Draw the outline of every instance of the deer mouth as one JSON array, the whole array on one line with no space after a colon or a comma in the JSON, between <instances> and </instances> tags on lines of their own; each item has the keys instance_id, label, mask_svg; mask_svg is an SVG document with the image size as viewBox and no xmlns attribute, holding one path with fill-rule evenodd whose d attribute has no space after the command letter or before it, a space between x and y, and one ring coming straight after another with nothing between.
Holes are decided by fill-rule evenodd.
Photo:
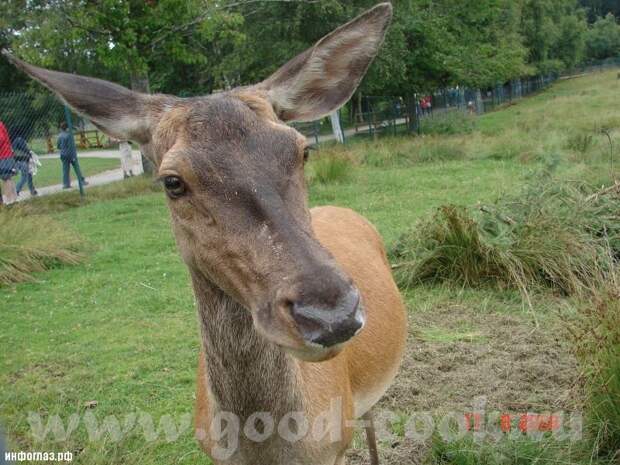
<instances>
[{"instance_id":1,"label":"deer mouth","mask_svg":"<svg viewBox=\"0 0 620 465\"><path fill-rule=\"evenodd\" d=\"M293 302L290 307L290 311L299 332L306 344L313 346L318 346L327 349L337 345L345 343L361 331L365 324L365 313L361 305L359 292L355 287L349 292L335 308L326 308L314 305L305 305Z\"/></svg>"},{"instance_id":2,"label":"deer mouth","mask_svg":"<svg viewBox=\"0 0 620 465\"><path fill-rule=\"evenodd\" d=\"M331 305L322 305L315 300L293 299L281 298L271 305L265 307L254 314L254 321L257 331L272 342L278 345L295 357L307 361L323 361L334 357L345 347L347 343L363 330L366 320L366 315L358 289L352 286Z\"/></svg>"}]
</instances>

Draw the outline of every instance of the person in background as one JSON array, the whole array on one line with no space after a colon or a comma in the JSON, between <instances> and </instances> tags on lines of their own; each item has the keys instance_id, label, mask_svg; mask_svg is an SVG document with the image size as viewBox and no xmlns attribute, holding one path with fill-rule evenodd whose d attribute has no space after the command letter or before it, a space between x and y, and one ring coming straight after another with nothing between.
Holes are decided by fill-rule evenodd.
<instances>
[{"instance_id":1,"label":"person in background","mask_svg":"<svg viewBox=\"0 0 620 465\"><path fill-rule=\"evenodd\" d=\"M77 178L81 180L82 185L88 185L82 174L77 157L77 153L73 136L69 130L67 123L63 121L60 125L61 132L57 141L57 147L60 151L60 157L62 162L63 174L63 188L68 190L71 186L70 175L70 168L72 165Z\"/></svg>"},{"instance_id":2,"label":"person in background","mask_svg":"<svg viewBox=\"0 0 620 465\"><path fill-rule=\"evenodd\" d=\"M16 187L16 193L18 196L25 183L27 183L30 193L33 196L39 195L38 194L34 186L33 177L30 166L33 157L32 153L20 131L16 129L12 143L12 146L17 169L20 171L21 175L20 179Z\"/></svg>"},{"instance_id":3,"label":"person in background","mask_svg":"<svg viewBox=\"0 0 620 465\"><path fill-rule=\"evenodd\" d=\"M422 111L422 115L424 115L428 114L428 101L426 96L424 96L420 101L420 107Z\"/></svg>"},{"instance_id":4,"label":"person in background","mask_svg":"<svg viewBox=\"0 0 620 465\"><path fill-rule=\"evenodd\" d=\"M467 108L468 108L468 112L471 116L472 115L476 113L475 102L471 100L469 100Z\"/></svg>"},{"instance_id":5,"label":"person in background","mask_svg":"<svg viewBox=\"0 0 620 465\"><path fill-rule=\"evenodd\" d=\"M10 138L5 126L1 120L0 123L0 180L2 183L1 195L0 197L5 204L11 204L17 200L17 195L15 191L15 185L11 178L16 175L15 162Z\"/></svg>"},{"instance_id":6,"label":"person in background","mask_svg":"<svg viewBox=\"0 0 620 465\"><path fill-rule=\"evenodd\" d=\"M119 147L121 162L124 178L127 178L134 175L133 170L133 161L131 147L130 142L126 141L119 142Z\"/></svg>"}]
</instances>

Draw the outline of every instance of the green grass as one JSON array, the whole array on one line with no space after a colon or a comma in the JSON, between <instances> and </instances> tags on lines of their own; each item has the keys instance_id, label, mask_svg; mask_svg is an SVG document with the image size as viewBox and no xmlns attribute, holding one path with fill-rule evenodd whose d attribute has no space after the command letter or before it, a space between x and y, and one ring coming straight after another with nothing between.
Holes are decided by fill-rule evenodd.
<instances>
[{"instance_id":1,"label":"green grass","mask_svg":"<svg viewBox=\"0 0 620 465\"><path fill-rule=\"evenodd\" d=\"M118 443L105 437L92 441L82 420L67 441L54 442L51 436L40 444L31 438L28 412L40 414L45 424L50 415L59 415L65 422L74 413L82 419L88 410L100 422L112 414L122 421L129 413L144 412L153 416L156 426L163 415L171 415L177 423L193 410L196 360L201 346L188 274L179 257L170 228L164 197L148 180L138 179L90 190L84 204L74 192L40 199L21 207L35 217L47 211L58 225L66 225L89 245L89 255L84 262L35 274L36 280L0 289L3 324L0 328L0 421L8 434L10 450L78 450L74 464L186 465L211 463L197 447L190 427L176 441L167 442L162 434L155 441L146 441L137 426ZM479 119L475 132L441 137L409 137L381 138L378 143L352 141L346 148L324 148L340 157L344 153L353 167L346 178L310 183L311 205L334 204L353 208L374 222L388 245L392 245L409 226L441 205L451 203L468 206L518 192L519 187L552 156L560 160L557 171L560 178L609 182L610 175L602 138L596 131L602 125L620 126L620 114L616 104L619 82L614 71L556 84L547 92ZM555 296L541 297L530 310L523 308L517 293L506 290L456 289L448 286L420 287L407 291L406 298L412 311L430 314L447 305L466 304L480 312L503 312L527 319L533 311L538 322L553 321L559 308L574 307L574 302ZM510 453L513 446L497 447L488 461L474 460L483 450L479 444L467 444L470 459L458 459L453 450L432 447L426 460L431 464L490 463L534 463L526 457L506 462L498 452ZM473 328L459 327L426 331L422 336L439 344L484 341ZM566 463L566 445L557 444L542 451L544 445L528 445L530 457L542 454L551 458L539 463ZM593 141L584 153L574 153L567 141L575 129L592 134ZM419 159L419 152L433 153L432 145L440 144L442 156ZM31 234L46 235L45 227L32 228ZM97 401L95 409L86 410L86 402ZM494 157L505 146L517 145ZM370 149L377 151L373 157L366 156ZM444 155L453 151L459 156ZM617 128L612 135L618 140Z\"/></svg>"},{"instance_id":2,"label":"green grass","mask_svg":"<svg viewBox=\"0 0 620 465\"><path fill-rule=\"evenodd\" d=\"M519 437L505 437L495 441L474 441L469 437L453 442L444 442L441 438L435 437L433 443L431 463L438 465L527 465L531 464L544 465L577 465L583 463L584 447L588 447L583 442L573 443L569 441L559 441L549 436L538 438L532 438L525 436ZM594 460L590 463L600 463Z\"/></svg>"},{"instance_id":3,"label":"green grass","mask_svg":"<svg viewBox=\"0 0 620 465\"><path fill-rule=\"evenodd\" d=\"M350 175L353 168L351 161L344 156L337 156L329 153L325 155L319 153L312 162L307 166L306 175L308 182L313 183L320 183L324 184L331 183L338 183L347 179Z\"/></svg>"},{"instance_id":4,"label":"green grass","mask_svg":"<svg viewBox=\"0 0 620 465\"><path fill-rule=\"evenodd\" d=\"M35 187L41 187L59 184L62 184L62 165L60 159L41 159L42 166L39 167L37 174L34 178ZM80 167L84 176L87 177L109 170L121 168L119 159L95 158L79 158ZM72 167L71 170L71 182L75 184L76 178ZM25 185L24 189L28 189Z\"/></svg>"},{"instance_id":5,"label":"green grass","mask_svg":"<svg viewBox=\"0 0 620 465\"><path fill-rule=\"evenodd\" d=\"M589 404L587 428L596 446L598 454L614 460L620 460L620 276L614 275L608 281L601 292L590 301L583 304L571 330L578 355L582 363Z\"/></svg>"}]
</instances>

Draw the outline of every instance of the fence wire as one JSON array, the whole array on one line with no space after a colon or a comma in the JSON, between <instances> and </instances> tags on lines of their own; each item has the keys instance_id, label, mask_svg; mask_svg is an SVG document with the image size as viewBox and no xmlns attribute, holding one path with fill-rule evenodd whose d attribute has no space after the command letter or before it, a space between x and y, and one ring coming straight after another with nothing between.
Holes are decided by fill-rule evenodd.
<instances>
[{"instance_id":1,"label":"fence wire","mask_svg":"<svg viewBox=\"0 0 620 465\"><path fill-rule=\"evenodd\" d=\"M39 90L35 93L22 93L0 94L0 178L4 202L8 203L37 194L40 186L45 194L77 185L82 193L85 182L84 174L104 173L101 184L143 172L140 153L124 142L111 139L86 120L73 113L47 91ZM542 90L561 77L556 74L545 75L514 79L486 89L475 89L458 86L436 90L428 93L407 92L400 96L371 96L355 97L339 111L340 141L345 143L351 137L358 134L372 135L419 132L424 118L433 118L456 111L479 115ZM332 124L328 117L317 121L293 125L316 145L335 140ZM606 70L620 66L620 57L572 69L564 74L572 76ZM76 156L74 162L61 155L68 139L75 148L75 154L85 158L81 170ZM60 129L63 124L67 126L68 137ZM73 178L68 174L74 172Z\"/></svg>"},{"instance_id":2,"label":"fence wire","mask_svg":"<svg viewBox=\"0 0 620 465\"><path fill-rule=\"evenodd\" d=\"M94 179L98 183L106 183L128 176L142 173L142 165L139 152L123 141L114 140L100 131L87 120L80 117L61 104L57 98L46 91L39 91L35 93L18 93L0 94L0 177L3 203L11 203L40 194L49 194L63 189L78 188L83 195L87 176L96 175L105 179Z\"/></svg>"}]
</instances>

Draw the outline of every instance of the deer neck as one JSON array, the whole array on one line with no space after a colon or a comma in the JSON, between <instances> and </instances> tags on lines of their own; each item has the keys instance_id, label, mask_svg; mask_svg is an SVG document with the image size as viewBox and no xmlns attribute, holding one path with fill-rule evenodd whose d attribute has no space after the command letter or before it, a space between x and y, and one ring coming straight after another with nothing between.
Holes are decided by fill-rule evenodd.
<instances>
[{"instance_id":1,"label":"deer neck","mask_svg":"<svg viewBox=\"0 0 620 465\"><path fill-rule=\"evenodd\" d=\"M270 412L275 418L280 417L289 412L301 410L301 400L297 367L294 359L277 346L267 341L254 330L251 313L206 279L193 277L193 281L198 307L198 313L206 361L209 387L217 411L233 412L243 420L257 412Z\"/></svg>"}]
</instances>

